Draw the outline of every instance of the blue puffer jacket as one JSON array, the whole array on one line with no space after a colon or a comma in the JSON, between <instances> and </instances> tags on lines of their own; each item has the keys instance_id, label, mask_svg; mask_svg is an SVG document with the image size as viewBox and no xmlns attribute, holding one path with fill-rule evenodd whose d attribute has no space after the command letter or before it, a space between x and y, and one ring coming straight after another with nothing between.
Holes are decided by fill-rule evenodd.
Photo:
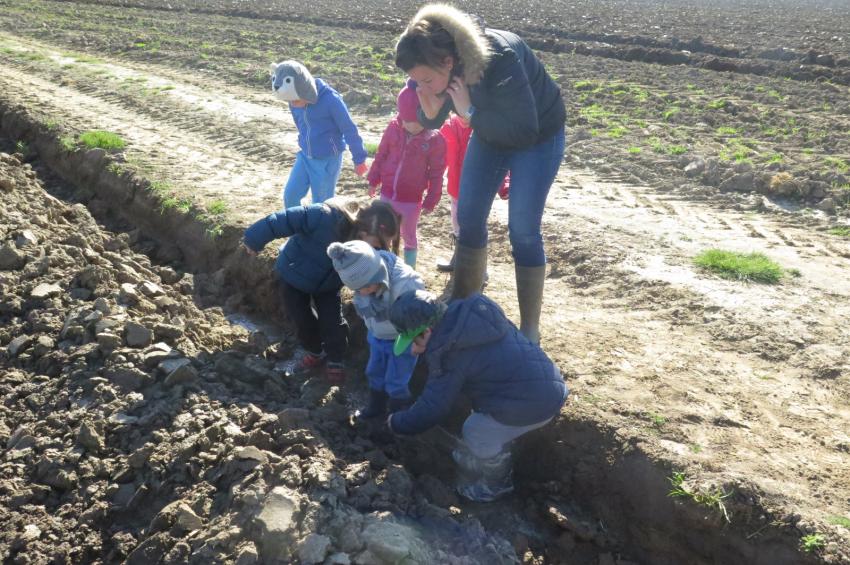
<instances>
[{"instance_id":1,"label":"blue puffer jacket","mask_svg":"<svg viewBox=\"0 0 850 565\"><path fill-rule=\"evenodd\" d=\"M334 242L344 241L350 229L350 222L343 212L325 204L316 204L308 206L298 206L274 213L247 228L244 237L245 244L253 250L259 252L272 240L284 237L290 238L280 249L275 268L281 278L293 287L303 292L314 294L337 291L342 287L342 283L327 254L327 247Z\"/></svg>"},{"instance_id":2,"label":"blue puffer jacket","mask_svg":"<svg viewBox=\"0 0 850 565\"><path fill-rule=\"evenodd\" d=\"M309 104L304 108L297 108L290 105L290 109L299 133L298 138L299 146L307 157L320 159L335 156L345 151L347 143L350 147L354 164L363 164L368 156L362 140L345 104L339 94L322 80L317 78L316 83L318 96L317 103Z\"/></svg>"},{"instance_id":3,"label":"blue puffer jacket","mask_svg":"<svg viewBox=\"0 0 850 565\"><path fill-rule=\"evenodd\" d=\"M439 423L448 413L457 395L462 392L469 398L475 411L487 414L505 425L523 426L541 422L558 413L568 394L566 385L557 368L538 345L532 343L509 321L496 303L480 294L452 302L441 321L434 328L424 356L428 364L429 372L425 389L411 408L391 415L391 425L394 432L402 434L420 433Z\"/></svg>"}]
</instances>

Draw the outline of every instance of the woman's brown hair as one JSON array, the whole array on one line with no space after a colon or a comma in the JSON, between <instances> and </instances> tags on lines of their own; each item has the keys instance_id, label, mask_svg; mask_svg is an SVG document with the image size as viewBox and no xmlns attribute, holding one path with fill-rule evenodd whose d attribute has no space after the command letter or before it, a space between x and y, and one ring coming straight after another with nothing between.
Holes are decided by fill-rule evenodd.
<instances>
[{"instance_id":1,"label":"woman's brown hair","mask_svg":"<svg viewBox=\"0 0 850 565\"><path fill-rule=\"evenodd\" d=\"M446 57L452 57L454 62L452 74L461 76L463 71L454 37L440 24L427 20L421 20L410 26L400 38L396 46L395 65L406 72L419 65L423 65L434 68L439 68L443 67Z\"/></svg>"}]
</instances>

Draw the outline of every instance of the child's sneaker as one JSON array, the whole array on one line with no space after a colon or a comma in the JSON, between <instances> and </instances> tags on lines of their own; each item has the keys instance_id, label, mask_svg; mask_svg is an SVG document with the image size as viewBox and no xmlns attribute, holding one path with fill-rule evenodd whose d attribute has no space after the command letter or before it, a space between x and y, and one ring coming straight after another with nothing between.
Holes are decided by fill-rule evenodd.
<instances>
[{"instance_id":1,"label":"child's sneaker","mask_svg":"<svg viewBox=\"0 0 850 565\"><path fill-rule=\"evenodd\" d=\"M299 358L293 359L283 364L283 371L286 376L290 376L308 373L316 370L324 364L325 360L325 353L315 354L305 350L304 355Z\"/></svg>"},{"instance_id":2,"label":"child's sneaker","mask_svg":"<svg viewBox=\"0 0 850 565\"><path fill-rule=\"evenodd\" d=\"M339 362L328 362L325 369L326 377L328 382L333 385L343 385L347 376L344 364Z\"/></svg>"}]
</instances>

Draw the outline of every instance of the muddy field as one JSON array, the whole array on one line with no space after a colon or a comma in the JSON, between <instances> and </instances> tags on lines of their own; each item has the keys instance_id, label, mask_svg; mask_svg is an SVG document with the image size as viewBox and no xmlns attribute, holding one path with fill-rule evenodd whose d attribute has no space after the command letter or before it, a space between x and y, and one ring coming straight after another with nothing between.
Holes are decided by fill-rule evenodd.
<instances>
[{"instance_id":1,"label":"muddy field","mask_svg":"<svg viewBox=\"0 0 850 565\"><path fill-rule=\"evenodd\" d=\"M348 414L364 391L362 348L351 352L352 380L339 390L313 378L285 379L278 368L296 353L270 279L271 248L256 262L238 251L241 229L280 205L280 188L295 153L294 126L265 83L268 62L299 57L344 94L367 140L378 141L403 78L392 66L392 41L416 5L315 3L312 13L283 2L181 2L179 11L158 0L90 3L0 0L0 288L0 368L2 462L0 551L9 563L113 562L496 563L850 563L850 327L850 97L847 50L850 11L840 3L687 3L609 2L533 3L519 16L509 3L476 3L488 21L523 32L562 86L568 101L568 156L551 194L543 224L550 267L542 325L544 347L566 374L573 393L559 421L517 446L519 494L495 506L464 505L453 493L440 434L402 442L351 424ZM777 286L721 280L693 267L693 256L710 247L766 253L786 270ZM517 317L503 202L492 213L489 295ZM450 248L446 202L421 225L420 267L431 289L441 293L449 281L429 267ZM121 151L86 150L75 140L91 128L116 132L128 145ZM365 200L366 188L348 161L338 191ZM233 325L224 315L249 314L251 323ZM671 498L676 482L687 495Z\"/></svg>"}]
</instances>

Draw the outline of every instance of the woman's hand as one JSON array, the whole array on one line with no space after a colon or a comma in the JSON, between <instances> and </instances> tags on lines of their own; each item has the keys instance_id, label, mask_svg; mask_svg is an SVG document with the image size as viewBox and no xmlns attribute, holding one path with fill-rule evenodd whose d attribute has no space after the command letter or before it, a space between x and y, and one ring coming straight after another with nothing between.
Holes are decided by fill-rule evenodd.
<instances>
[{"instance_id":1,"label":"woman's hand","mask_svg":"<svg viewBox=\"0 0 850 565\"><path fill-rule=\"evenodd\" d=\"M446 98L446 94L435 94L421 86L417 86L416 90L423 112L428 119L433 119L437 116L443 105Z\"/></svg>"},{"instance_id":2,"label":"woman's hand","mask_svg":"<svg viewBox=\"0 0 850 565\"><path fill-rule=\"evenodd\" d=\"M452 99L457 114L462 117L465 117L471 106L471 101L468 87L462 77L455 77L450 83L446 90L446 92Z\"/></svg>"}]
</instances>

